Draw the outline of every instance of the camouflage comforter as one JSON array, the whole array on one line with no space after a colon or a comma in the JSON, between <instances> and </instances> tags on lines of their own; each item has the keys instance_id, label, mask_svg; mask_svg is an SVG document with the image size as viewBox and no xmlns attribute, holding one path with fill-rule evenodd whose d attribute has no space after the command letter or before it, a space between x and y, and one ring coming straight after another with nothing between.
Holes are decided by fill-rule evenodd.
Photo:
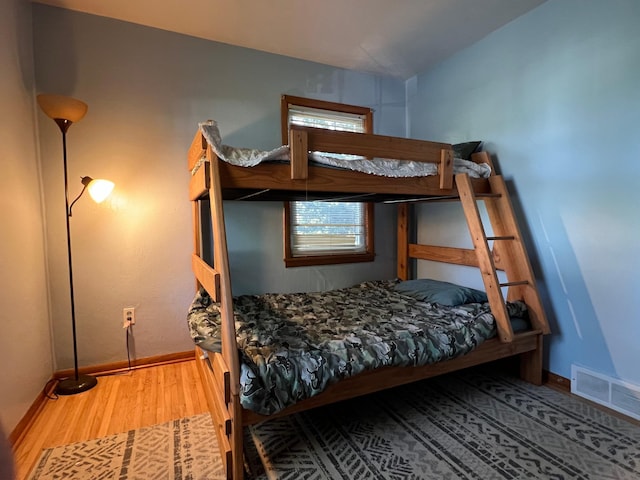
<instances>
[{"instance_id":1,"label":"camouflage comforter","mask_svg":"<svg viewBox=\"0 0 640 480\"><path fill-rule=\"evenodd\" d=\"M495 334L494 319L487 304L470 304L453 307L421 302L393 290L396 281L375 281L329 292L284 294L245 295L234 298L237 339L241 362L241 402L243 407L265 415L274 413L296 402L319 393L328 385L340 379L383 366L409 366L430 364L465 354ZM191 334L196 344L207 350L220 351L220 328L218 307L205 292L199 292L189 309L188 320ZM522 316L524 304L517 303L508 305L511 316Z\"/></svg>"}]
</instances>

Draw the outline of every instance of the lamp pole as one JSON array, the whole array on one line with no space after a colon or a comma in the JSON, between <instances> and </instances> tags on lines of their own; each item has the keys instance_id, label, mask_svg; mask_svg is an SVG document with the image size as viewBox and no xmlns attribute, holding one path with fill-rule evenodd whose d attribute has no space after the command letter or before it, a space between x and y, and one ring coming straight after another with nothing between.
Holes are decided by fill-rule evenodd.
<instances>
[{"instance_id":1,"label":"lamp pole","mask_svg":"<svg viewBox=\"0 0 640 480\"><path fill-rule=\"evenodd\" d=\"M77 339L76 330L74 290L72 257L70 225L69 204L68 184L67 161L66 132L71 122L64 123L64 129L61 123L57 122L62 131L63 153L64 176L65 198L65 212L67 243L67 253L69 278L70 300L73 340L74 366L74 379L76 383L79 380L77 346Z\"/></svg>"},{"instance_id":2,"label":"lamp pole","mask_svg":"<svg viewBox=\"0 0 640 480\"><path fill-rule=\"evenodd\" d=\"M65 119L55 119L62 133L65 199L65 211L69 281L70 301L74 365L74 377L65 379L59 382L56 388L55 392L60 395L71 395L89 390L97 384L97 379L92 376L79 374L78 361L76 323L72 255L71 242L70 219L71 214L70 209L68 187L66 132L73 122Z\"/></svg>"}]
</instances>

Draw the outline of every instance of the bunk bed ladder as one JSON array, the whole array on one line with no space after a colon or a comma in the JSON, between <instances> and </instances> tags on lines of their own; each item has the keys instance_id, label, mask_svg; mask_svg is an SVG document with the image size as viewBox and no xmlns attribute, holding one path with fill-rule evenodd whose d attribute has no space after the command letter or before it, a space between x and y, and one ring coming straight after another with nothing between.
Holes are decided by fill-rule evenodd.
<instances>
[{"instance_id":1,"label":"bunk bed ladder","mask_svg":"<svg viewBox=\"0 0 640 480\"><path fill-rule=\"evenodd\" d=\"M550 332L523 241L517 223L505 183L502 176L496 175L489 176L490 194L476 196L469 176L465 173L456 175L456 184L468 225L490 305L497 323L499 337L504 342L510 342L514 337L501 288L508 287L507 301L522 300L527 305L532 328L546 334ZM484 200L494 236L487 236L477 204L477 200ZM504 283L499 280L497 272L498 268L504 271L507 279ZM489 246L489 241L493 241L493 252Z\"/></svg>"}]
</instances>

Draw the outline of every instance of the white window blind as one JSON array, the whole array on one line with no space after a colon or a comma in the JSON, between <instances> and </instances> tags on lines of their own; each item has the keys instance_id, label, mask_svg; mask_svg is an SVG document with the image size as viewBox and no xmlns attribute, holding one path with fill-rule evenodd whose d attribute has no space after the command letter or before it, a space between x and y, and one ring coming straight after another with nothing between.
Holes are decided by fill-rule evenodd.
<instances>
[{"instance_id":1,"label":"white window blind","mask_svg":"<svg viewBox=\"0 0 640 480\"><path fill-rule=\"evenodd\" d=\"M363 203L325 202L317 201L315 202L291 202L291 247L293 256L300 256L353 253L362 253L366 251L365 213Z\"/></svg>"},{"instance_id":2,"label":"white window blind","mask_svg":"<svg viewBox=\"0 0 640 480\"><path fill-rule=\"evenodd\" d=\"M361 253L366 252L366 240L365 207L363 203L331 202L309 202L291 201L290 233L291 255L296 256L306 256L336 254ZM365 132L365 119L363 115L319 109L289 104L289 124L327 129L360 133ZM335 156L352 157L348 155L331 154Z\"/></svg>"},{"instance_id":3,"label":"white window blind","mask_svg":"<svg viewBox=\"0 0 640 480\"><path fill-rule=\"evenodd\" d=\"M343 131L356 132L360 133L364 132L365 120L363 115L331 111L293 105L289 105L289 124Z\"/></svg>"}]
</instances>

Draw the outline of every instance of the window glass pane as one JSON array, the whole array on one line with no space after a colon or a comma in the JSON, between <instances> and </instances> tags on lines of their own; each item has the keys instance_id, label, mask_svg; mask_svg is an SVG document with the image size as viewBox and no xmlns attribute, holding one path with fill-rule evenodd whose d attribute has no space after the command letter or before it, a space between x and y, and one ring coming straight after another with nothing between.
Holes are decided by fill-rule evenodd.
<instances>
[{"instance_id":1,"label":"window glass pane","mask_svg":"<svg viewBox=\"0 0 640 480\"><path fill-rule=\"evenodd\" d=\"M363 133L365 129L365 119L362 115L303 107L289 105L289 124L333 130ZM356 159L361 157L355 155L335 153L330 153L329 156L346 160Z\"/></svg>"},{"instance_id":2,"label":"window glass pane","mask_svg":"<svg viewBox=\"0 0 640 480\"><path fill-rule=\"evenodd\" d=\"M308 255L321 255L333 253L360 253L366 251L366 239L364 219L364 205L359 203L325 202L291 202L291 247L293 256Z\"/></svg>"},{"instance_id":3,"label":"window glass pane","mask_svg":"<svg viewBox=\"0 0 640 480\"><path fill-rule=\"evenodd\" d=\"M360 133L364 131L364 117L361 115L337 112L297 106L289 106L289 124L343 131L356 132Z\"/></svg>"}]
</instances>

